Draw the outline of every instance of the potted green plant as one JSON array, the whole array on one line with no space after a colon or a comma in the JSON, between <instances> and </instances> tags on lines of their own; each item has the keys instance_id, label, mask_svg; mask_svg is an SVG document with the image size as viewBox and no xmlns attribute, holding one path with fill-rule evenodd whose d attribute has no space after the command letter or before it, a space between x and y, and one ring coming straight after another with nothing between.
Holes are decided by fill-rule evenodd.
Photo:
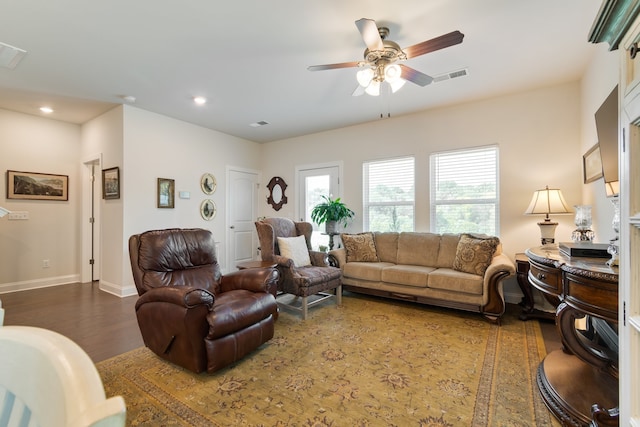
<instances>
[{"instance_id":1,"label":"potted green plant","mask_svg":"<svg viewBox=\"0 0 640 427\"><path fill-rule=\"evenodd\" d=\"M327 234L332 234L336 232L336 223L342 223L346 228L348 220L356 214L342 202L340 198L332 199L326 196L321 196L324 200L323 202L318 204L312 209L311 218L316 224L320 225L326 222L325 229Z\"/></svg>"}]
</instances>

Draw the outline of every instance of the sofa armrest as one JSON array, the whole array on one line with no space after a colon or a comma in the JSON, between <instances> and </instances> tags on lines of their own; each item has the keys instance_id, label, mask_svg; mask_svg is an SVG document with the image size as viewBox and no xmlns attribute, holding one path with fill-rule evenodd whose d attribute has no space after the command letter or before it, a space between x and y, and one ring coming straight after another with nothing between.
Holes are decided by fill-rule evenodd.
<instances>
[{"instance_id":1,"label":"sofa armrest","mask_svg":"<svg viewBox=\"0 0 640 427\"><path fill-rule=\"evenodd\" d=\"M346 263L346 250L343 248L337 248L339 249L332 250L329 252L329 256L333 257L333 261L334 259L336 264L335 266L342 269L343 270Z\"/></svg>"},{"instance_id":2,"label":"sofa armrest","mask_svg":"<svg viewBox=\"0 0 640 427\"><path fill-rule=\"evenodd\" d=\"M255 292L269 292L269 290L272 286L276 286L279 277L278 272L275 268L259 268L255 269L251 269L241 270L229 273L223 276L220 285L221 292L226 292L231 290L242 289L249 290Z\"/></svg>"},{"instance_id":3,"label":"sofa armrest","mask_svg":"<svg viewBox=\"0 0 640 427\"><path fill-rule=\"evenodd\" d=\"M503 252L501 254L494 256L491 263L485 272L483 280L483 303L482 312L484 316L491 320L498 322L500 317L504 312L506 307L505 304L503 290L503 280L516 273L516 268L514 262L507 256Z\"/></svg>"},{"instance_id":4,"label":"sofa armrest","mask_svg":"<svg viewBox=\"0 0 640 427\"><path fill-rule=\"evenodd\" d=\"M311 260L311 264L314 266L321 266L319 267L329 266L329 264L327 260L327 255L325 252L309 250L309 255Z\"/></svg>"}]
</instances>

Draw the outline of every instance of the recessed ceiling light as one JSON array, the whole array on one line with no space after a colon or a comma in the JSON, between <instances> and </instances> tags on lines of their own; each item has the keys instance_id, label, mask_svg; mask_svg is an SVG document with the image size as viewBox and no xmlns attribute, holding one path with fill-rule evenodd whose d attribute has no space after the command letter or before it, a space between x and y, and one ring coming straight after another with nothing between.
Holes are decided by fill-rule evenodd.
<instances>
[{"instance_id":1,"label":"recessed ceiling light","mask_svg":"<svg viewBox=\"0 0 640 427\"><path fill-rule=\"evenodd\" d=\"M46 114L49 114L53 112L54 111L53 109L49 107L43 106L44 107L40 107L40 111Z\"/></svg>"},{"instance_id":2,"label":"recessed ceiling light","mask_svg":"<svg viewBox=\"0 0 640 427\"><path fill-rule=\"evenodd\" d=\"M207 99L205 97L201 96L197 96L193 98L195 103L198 105L204 105L207 101Z\"/></svg>"}]
</instances>

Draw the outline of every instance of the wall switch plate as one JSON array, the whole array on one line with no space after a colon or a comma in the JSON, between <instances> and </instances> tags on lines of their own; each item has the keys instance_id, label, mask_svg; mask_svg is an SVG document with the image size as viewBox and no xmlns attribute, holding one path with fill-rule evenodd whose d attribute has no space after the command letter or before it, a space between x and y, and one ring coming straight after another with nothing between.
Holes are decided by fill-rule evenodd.
<instances>
[{"instance_id":1,"label":"wall switch plate","mask_svg":"<svg viewBox=\"0 0 640 427\"><path fill-rule=\"evenodd\" d=\"M29 212L27 211L14 211L10 213L9 212L8 219L11 220L28 220L29 218Z\"/></svg>"},{"instance_id":2,"label":"wall switch plate","mask_svg":"<svg viewBox=\"0 0 640 427\"><path fill-rule=\"evenodd\" d=\"M182 199L190 199L190 192L188 191L180 191L179 194L179 198Z\"/></svg>"}]
</instances>

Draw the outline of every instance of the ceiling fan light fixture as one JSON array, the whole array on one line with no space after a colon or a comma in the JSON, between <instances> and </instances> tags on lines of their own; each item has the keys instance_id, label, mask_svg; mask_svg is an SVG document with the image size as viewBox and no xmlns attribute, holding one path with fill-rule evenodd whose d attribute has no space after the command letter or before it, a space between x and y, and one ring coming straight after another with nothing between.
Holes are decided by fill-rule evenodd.
<instances>
[{"instance_id":1,"label":"ceiling fan light fixture","mask_svg":"<svg viewBox=\"0 0 640 427\"><path fill-rule=\"evenodd\" d=\"M366 87L365 92L368 94L372 96L379 96L380 92L380 82L375 80L374 80L370 82L370 84Z\"/></svg>"},{"instance_id":2,"label":"ceiling fan light fixture","mask_svg":"<svg viewBox=\"0 0 640 427\"><path fill-rule=\"evenodd\" d=\"M357 78L358 83L363 87L368 87L372 81L372 80L374 76L374 71L370 68L365 68L358 71L356 76Z\"/></svg>"},{"instance_id":3,"label":"ceiling fan light fixture","mask_svg":"<svg viewBox=\"0 0 640 427\"><path fill-rule=\"evenodd\" d=\"M398 64L390 64L386 66L384 70L384 74L385 80L391 84L400 79L401 79L401 74L402 70Z\"/></svg>"},{"instance_id":4,"label":"ceiling fan light fixture","mask_svg":"<svg viewBox=\"0 0 640 427\"><path fill-rule=\"evenodd\" d=\"M407 81L401 78L397 78L399 79L392 81L387 80L391 87L392 93L394 93L404 86L404 85L406 82Z\"/></svg>"}]
</instances>

